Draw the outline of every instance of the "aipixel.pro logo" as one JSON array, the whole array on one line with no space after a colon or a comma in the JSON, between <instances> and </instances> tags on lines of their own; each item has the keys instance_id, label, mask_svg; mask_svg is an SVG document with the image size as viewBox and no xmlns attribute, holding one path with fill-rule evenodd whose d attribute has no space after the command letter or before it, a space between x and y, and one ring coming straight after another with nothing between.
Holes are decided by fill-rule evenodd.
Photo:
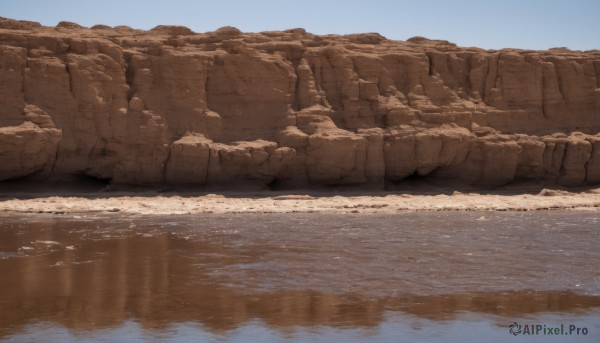
<instances>
[{"instance_id":1,"label":"aipixel.pro logo","mask_svg":"<svg viewBox=\"0 0 600 343\"><path fill-rule=\"evenodd\" d=\"M579 327L573 324L562 324L554 326L545 324L524 324L522 325L516 322L514 322L509 325L509 333L515 336L522 335L542 335L546 336L555 335L587 335L589 331L587 327Z\"/></svg>"}]
</instances>

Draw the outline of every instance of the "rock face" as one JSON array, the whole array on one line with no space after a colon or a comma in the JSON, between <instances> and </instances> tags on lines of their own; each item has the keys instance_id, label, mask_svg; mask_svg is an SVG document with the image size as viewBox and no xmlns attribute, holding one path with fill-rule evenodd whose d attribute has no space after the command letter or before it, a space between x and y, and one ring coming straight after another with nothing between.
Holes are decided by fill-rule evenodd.
<instances>
[{"instance_id":1,"label":"rock face","mask_svg":"<svg viewBox=\"0 0 600 343\"><path fill-rule=\"evenodd\" d=\"M376 33L317 36L300 29L247 34L229 26L202 35L180 26L160 26L148 31L100 25L88 28L64 21L55 27L44 27L36 23L0 18L0 181L26 177L55 181L66 180L75 175L84 175L117 183L148 184L233 184L242 183L306 185L352 184L395 182L414 176L437 178L464 184L497 186L516 180L541 180L571 187L600 181L600 51L575 52L563 48L546 51L510 50L494 51L460 47L448 42L415 37L405 41L390 41Z\"/></svg>"}]
</instances>

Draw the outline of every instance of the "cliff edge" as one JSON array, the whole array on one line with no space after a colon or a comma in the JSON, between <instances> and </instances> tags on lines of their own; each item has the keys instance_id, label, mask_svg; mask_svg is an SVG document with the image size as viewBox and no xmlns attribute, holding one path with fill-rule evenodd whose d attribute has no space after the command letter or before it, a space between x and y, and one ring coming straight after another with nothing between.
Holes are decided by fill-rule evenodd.
<instances>
[{"instance_id":1,"label":"cliff edge","mask_svg":"<svg viewBox=\"0 0 600 343\"><path fill-rule=\"evenodd\" d=\"M231 26L200 34L180 26L159 26L149 31L99 25L88 28L64 21L52 28L31 22L0 18L0 182L25 177L53 182L83 175L116 183L139 184L229 184L252 182L267 185L379 184L399 181L412 176L428 177L466 184L497 186L516 180L539 180L572 187L600 182L600 51L573 51L563 48L540 51L506 49L497 51L460 47L446 41L414 37L406 41L392 41L375 33L316 36L302 29L244 34Z\"/></svg>"}]
</instances>

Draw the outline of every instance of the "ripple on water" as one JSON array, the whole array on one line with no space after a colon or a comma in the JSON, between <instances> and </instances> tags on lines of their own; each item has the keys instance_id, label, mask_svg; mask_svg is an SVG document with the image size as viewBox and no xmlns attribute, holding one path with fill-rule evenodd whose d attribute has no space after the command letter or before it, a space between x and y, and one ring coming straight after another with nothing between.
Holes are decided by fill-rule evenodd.
<instances>
[{"instance_id":1,"label":"ripple on water","mask_svg":"<svg viewBox=\"0 0 600 343\"><path fill-rule=\"evenodd\" d=\"M223 340L252 336L252 330L271 332L288 340L285 332L298 332L289 336L306 340L364 339L379 342L391 337L376 334L404 332L408 341L424 333L474 329L496 340L507 339L504 323L513 320L548 320L548 313L558 314L557 321L600 322L597 311L600 306L600 259L598 219L594 213L555 212L539 213L412 213L360 215L282 214L217 215L122 218L115 216L90 220L7 217L0 226L0 274L13 276L0 278L0 328L18 328L0 332L0 339L23 329L19 341L57 329L61 341L67 341L124 334L120 327L133 328L132 335L148 335L155 327L159 336L168 325L195 326L198 337L222 335ZM50 320L49 331L33 323ZM71 330L91 328L79 336ZM476 317L467 320L461 315L472 313Z\"/></svg>"}]
</instances>

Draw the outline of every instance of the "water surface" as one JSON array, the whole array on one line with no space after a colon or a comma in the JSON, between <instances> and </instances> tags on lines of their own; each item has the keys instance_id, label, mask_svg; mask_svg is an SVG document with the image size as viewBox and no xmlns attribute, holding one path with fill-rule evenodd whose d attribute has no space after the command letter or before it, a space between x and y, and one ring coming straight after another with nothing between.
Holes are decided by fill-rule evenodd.
<instances>
[{"instance_id":1,"label":"water surface","mask_svg":"<svg viewBox=\"0 0 600 343\"><path fill-rule=\"evenodd\" d=\"M549 212L439 213L359 214L275 214L158 216L3 216L0 225L0 340L65 342L74 341L193 341L197 342L364 341L379 342L424 341L504 342L510 339L515 341L596 342L600 340L600 217L593 212ZM511 335L508 327L511 323L576 326L588 330L586 335L541 336Z\"/></svg>"}]
</instances>

